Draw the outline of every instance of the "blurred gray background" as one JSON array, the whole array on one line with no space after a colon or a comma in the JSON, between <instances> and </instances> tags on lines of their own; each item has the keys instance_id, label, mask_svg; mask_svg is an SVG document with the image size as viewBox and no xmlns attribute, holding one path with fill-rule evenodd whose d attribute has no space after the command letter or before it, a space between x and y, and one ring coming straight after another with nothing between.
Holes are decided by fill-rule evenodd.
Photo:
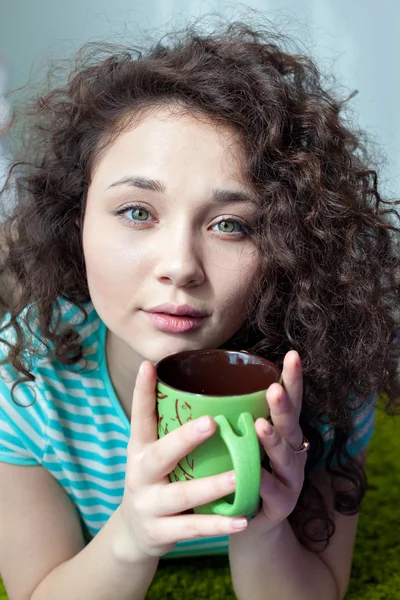
<instances>
[{"instance_id":1,"label":"blurred gray background","mask_svg":"<svg viewBox=\"0 0 400 600\"><path fill-rule=\"evenodd\" d=\"M352 120L368 132L385 161L380 170L381 192L390 197L400 196L400 118L399 114L400 78L397 59L400 55L400 5L393 0L255 0L239 4L220 0L67 0L0 0L0 143L2 147L3 173L14 132L1 136L1 120L7 112L3 94L8 90L35 83L44 77L50 60L71 56L74 51L85 42L103 39L119 42L137 43L139 32L164 33L169 29L179 29L187 21L214 11L231 20L246 16L246 6L261 11L304 46L326 73L334 73L344 95L358 89L358 95L349 102ZM17 95L12 94L8 101L12 104L17 101ZM29 87L22 94L29 96ZM0 165L0 184L2 178Z\"/></svg>"}]
</instances>

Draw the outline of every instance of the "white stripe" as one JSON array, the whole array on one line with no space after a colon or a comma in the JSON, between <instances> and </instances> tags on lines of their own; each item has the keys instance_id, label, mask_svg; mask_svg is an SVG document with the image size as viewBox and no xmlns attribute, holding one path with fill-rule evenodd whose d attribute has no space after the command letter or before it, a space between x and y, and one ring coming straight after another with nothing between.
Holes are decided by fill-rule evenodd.
<instances>
[{"instance_id":1,"label":"white stripe","mask_svg":"<svg viewBox=\"0 0 400 600\"><path fill-rule=\"evenodd\" d=\"M84 507L87 512L91 511L98 512L99 508L103 507L102 501L108 502L112 504L118 505L121 501L122 493L120 498L116 496L111 496L101 491L96 489L95 491L96 495L96 501L98 498L98 503L91 506L86 506ZM93 489L85 489L83 490L77 489L72 486L68 486L69 488L69 493L73 494L79 501L93 498ZM121 485L122 489L125 486ZM108 506L106 510L109 510Z\"/></svg>"},{"instance_id":2,"label":"white stripe","mask_svg":"<svg viewBox=\"0 0 400 600\"><path fill-rule=\"evenodd\" d=\"M60 419L57 412L52 409L49 409L49 417L58 422L63 429L69 431L70 431L73 426L73 430L79 433L85 433L90 434L103 441L110 441L123 439L127 437L124 432L124 429L119 419L110 415L98 415L94 420L97 425L118 425L123 431L116 431L102 432L96 427L91 424L84 424L76 423L72 424L64 419ZM50 423L48 429L53 430L54 429ZM124 435L124 438L120 437Z\"/></svg>"},{"instance_id":3,"label":"white stripe","mask_svg":"<svg viewBox=\"0 0 400 600\"><path fill-rule=\"evenodd\" d=\"M83 451L93 452L103 458L126 457L127 453L126 448L115 448L103 449L100 443L85 441L80 441L70 437L62 435L61 433L55 430L52 430L51 438L58 441L63 442L65 441L69 446L73 446L75 449ZM121 442L125 443L125 439L121 439Z\"/></svg>"},{"instance_id":4,"label":"white stripe","mask_svg":"<svg viewBox=\"0 0 400 600\"><path fill-rule=\"evenodd\" d=\"M97 378L88 376L83 373L71 371L67 371L64 369L52 369L52 375L58 379L81 384L84 387L95 388L103 390L105 389L103 382ZM39 373L37 377L42 379L46 382L54 383L54 380L49 377L51 376L44 373ZM88 361L88 366L96 371L98 364L96 361ZM71 389L66 386L63 386L67 394ZM46 364L46 369L50 369L49 368Z\"/></svg>"},{"instance_id":5,"label":"white stripe","mask_svg":"<svg viewBox=\"0 0 400 600\"><path fill-rule=\"evenodd\" d=\"M66 453L56 452L53 454L47 454L42 462L48 465L56 465L57 467L61 467L61 471L53 468L51 471L55 477L62 477L58 473L63 473L73 482L79 483L83 480L95 486L99 485L106 488L115 489L121 486L121 482L125 481L125 465L116 465L102 469L103 465L94 463L94 461L91 461L94 465L93 469L100 473L105 472L106 477L110 475L115 476L118 471L119 475L119 478L113 481L80 471L74 471L70 469L64 464L60 465L58 457ZM86 465L86 461L82 459L76 464L84 466ZM68 456L68 462L71 462L75 464L75 462L69 454Z\"/></svg>"},{"instance_id":6,"label":"white stripe","mask_svg":"<svg viewBox=\"0 0 400 600\"><path fill-rule=\"evenodd\" d=\"M37 461L38 457L34 456L30 451L24 448L20 445L16 445L12 442L8 440L3 440L3 438L0 442L1 445L14 453L15 453L16 457L30 458L34 457ZM0 421L0 430L12 435L15 437L15 432L8 425L8 424ZM12 455L10 451L11 456Z\"/></svg>"},{"instance_id":7,"label":"white stripe","mask_svg":"<svg viewBox=\"0 0 400 600\"><path fill-rule=\"evenodd\" d=\"M78 390L80 389L71 389L67 388L60 382L55 379L42 375L41 379L50 390L55 390L64 394L69 395L75 397L86 397L86 393L84 389ZM54 398L54 403L59 402L59 398ZM52 398L54 396L49 396Z\"/></svg>"},{"instance_id":8,"label":"white stripe","mask_svg":"<svg viewBox=\"0 0 400 600\"><path fill-rule=\"evenodd\" d=\"M57 449L56 452L57 456L61 458L64 463L68 462L77 465L83 465L87 468L94 470L105 475L110 475L114 474L118 469L119 473L124 471L124 464L116 464L106 465L103 463L94 459L73 456L69 452L65 452L62 450ZM108 482L104 480L102 486L106 486ZM82 479L82 474L86 479L86 475L81 473L80 476ZM64 466L65 470L68 468Z\"/></svg>"},{"instance_id":9,"label":"white stripe","mask_svg":"<svg viewBox=\"0 0 400 600\"><path fill-rule=\"evenodd\" d=\"M90 388L86 388L86 406L91 407L92 410L100 408L108 408L110 412L114 412L114 408L107 396L98 396L92 394ZM71 390L66 390L65 395L67 395L69 399L55 398L49 394L49 400L54 404L58 403L58 406L63 407L69 407L70 405L74 405L74 403L70 401L71 396L69 392ZM81 396L77 397L81 399Z\"/></svg>"},{"instance_id":10,"label":"white stripe","mask_svg":"<svg viewBox=\"0 0 400 600\"><path fill-rule=\"evenodd\" d=\"M46 378L46 386L51 390L55 390L62 393L63 395L72 397L81 398L86 398L90 394L91 388L95 390L100 386L86 386L82 389L76 388L69 388L54 379ZM56 402L65 404L68 402L61 398L55 397L54 400L54 405ZM98 397L94 397L96 407L98 404L96 401ZM50 395L50 399L54 397ZM107 400L107 398L103 398L103 400Z\"/></svg>"},{"instance_id":11,"label":"white stripe","mask_svg":"<svg viewBox=\"0 0 400 600\"><path fill-rule=\"evenodd\" d=\"M370 416L365 424L361 429L357 429L349 438L349 443L352 443L351 444L356 442L360 439L371 429L372 429L372 423L374 422L375 418L375 412L372 412Z\"/></svg>"},{"instance_id":12,"label":"white stripe","mask_svg":"<svg viewBox=\"0 0 400 600\"><path fill-rule=\"evenodd\" d=\"M120 472L121 470L121 478L113 481L102 479L91 474L82 474L82 472L75 472L70 470L64 465L60 465L60 463L56 456L48 455L43 462L47 465L53 464L59 467L61 466L61 471L55 470L51 471L53 475L58 478L62 478L63 477L68 479L72 482L81 483L83 476L86 483L91 484L95 487L97 486L106 487L110 489L116 489L124 486L125 476L123 472L123 465L117 467ZM85 464L83 460L81 464Z\"/></svg>"},{"instance_id":13,"label":"white stripe","mask_svg":"<svg viewBox=\"0 0 400 600\"><path fill-rule=\"evenodd\" d=\"M92 406L82 405L69 403L55 398L55 406L60 408L72 415L77 416L89 416L93 418L96 422L103 423L104 421L108 422L108 415L105 413L99 414L95 414ZM49 411L53 416L57 414L57 411L51 408ZM76 397L82 397L81 395Z\"/></svg>"},{"instance_id":14,"label":"white stripe","mask_svg":"<svg viewBox=\"0 0 400 600\"><path fill-rule=\"evenodd\" d=\"M92 533L94 533L93 529L94 530L98 530L100 529L104 526L105 522L106 521L100 520L93 520L95 521L90 521L90 525L89 523L86 523L87 526ZM106 509L102 512L108 513L110 517L113 511L110 511Z\"/></svg>"},{"instance_id":15,"label":"white stripe","mask_svg":"<svg viewBox=\"0 0 400 600\"><path fill-rule=\"evenodd\" d=\"M20 429L39 449L43 449L43 437L34 430L27 421L22 418L19 411L15 410L13 402L9 402L4 408L4 411L13 423L15 423ZM33 419L38 425L40 430L44 424L38 420L36 414L32 411L30 411L30 415ZM40 403L40 397L35 401ZM16 389L14 392L18 389L18 385ZM15 436L15 430L14 433Z\"/></svg>"}]
</instances>

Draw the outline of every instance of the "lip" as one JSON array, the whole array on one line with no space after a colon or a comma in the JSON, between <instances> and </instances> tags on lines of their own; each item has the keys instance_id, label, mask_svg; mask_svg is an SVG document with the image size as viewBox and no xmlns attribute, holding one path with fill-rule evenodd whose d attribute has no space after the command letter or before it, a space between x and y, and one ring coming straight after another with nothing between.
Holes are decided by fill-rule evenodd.
<instances>
[{"instance_id":1,"label":"lip","mask_svg":"<svg viewBox=\"0 0 400 600\"><path fill-rule=\"evenodd\" d=\"M163 313L156 313L148 311L144 311L151 323L159 330L170 333L186 333L198 328L206 321L206 316L200 317L184 316L174 315Z\"/></svg>"},{"instance_id":2,"label":"lip","mask_svg":"<svg viewBox=\"0 0 400 600\"><path fill-rule=\"evenodd\" d=\"M176 316L195 317L200 317L198 318L209 316L209 313L203 310L197 309L187 304L177 306L169 303L165 303L146 310L146 312L151 313L164 314Z\"/></svg>"}]
</instances>

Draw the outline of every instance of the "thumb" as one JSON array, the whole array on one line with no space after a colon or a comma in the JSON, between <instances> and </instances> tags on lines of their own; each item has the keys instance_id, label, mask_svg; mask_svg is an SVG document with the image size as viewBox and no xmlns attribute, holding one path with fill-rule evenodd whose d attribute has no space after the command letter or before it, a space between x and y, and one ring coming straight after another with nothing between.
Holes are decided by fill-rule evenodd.
<instances>
[{"instance_id":1,"label":"thumb","mask_svg":"<svg viewBox=\"0 0 400 600\"><path fill-rule=\"evenodd\" d=\"M154 365L149 361L143 361L141 365L136 379L132 402L131 419L131 436L138 444L148 444L158 440L157 419L156 392L156 370Z\"/></svg>"}]
</instances>

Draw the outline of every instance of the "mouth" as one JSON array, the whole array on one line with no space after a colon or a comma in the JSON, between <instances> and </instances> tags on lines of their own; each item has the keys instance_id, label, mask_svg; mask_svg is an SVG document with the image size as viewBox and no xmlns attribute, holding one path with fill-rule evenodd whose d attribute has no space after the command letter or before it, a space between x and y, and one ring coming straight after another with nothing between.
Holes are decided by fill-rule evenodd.
<instances>
[{"instance_id":1,"label":"mouth","mask_svg":"<svg viewBox=\"0 0 400 600\"><path fill-rule=\"evenodd\" d=\"M154 312L144 311L144 312L151 323L159 330L169 333L175 333L180 334L189 332L199 328L204 324L208 317L206 316L178 315L160 312Z\"/></svg>"},{"instance_id":2,"label":"mouth","mask_svg":"<svg viewBox=\"0 0 400 600\"><path fill-rule=\"evenodd\" d=\"M201 309L198 309L188 304L178 305L174 305L169 303L165 303L146 310L146 312L150 313L159 314L165 314L173 316L182 317L187 317L198 318L205 317L209 316L209 312Z\"/></svg>"}]
</instances>

